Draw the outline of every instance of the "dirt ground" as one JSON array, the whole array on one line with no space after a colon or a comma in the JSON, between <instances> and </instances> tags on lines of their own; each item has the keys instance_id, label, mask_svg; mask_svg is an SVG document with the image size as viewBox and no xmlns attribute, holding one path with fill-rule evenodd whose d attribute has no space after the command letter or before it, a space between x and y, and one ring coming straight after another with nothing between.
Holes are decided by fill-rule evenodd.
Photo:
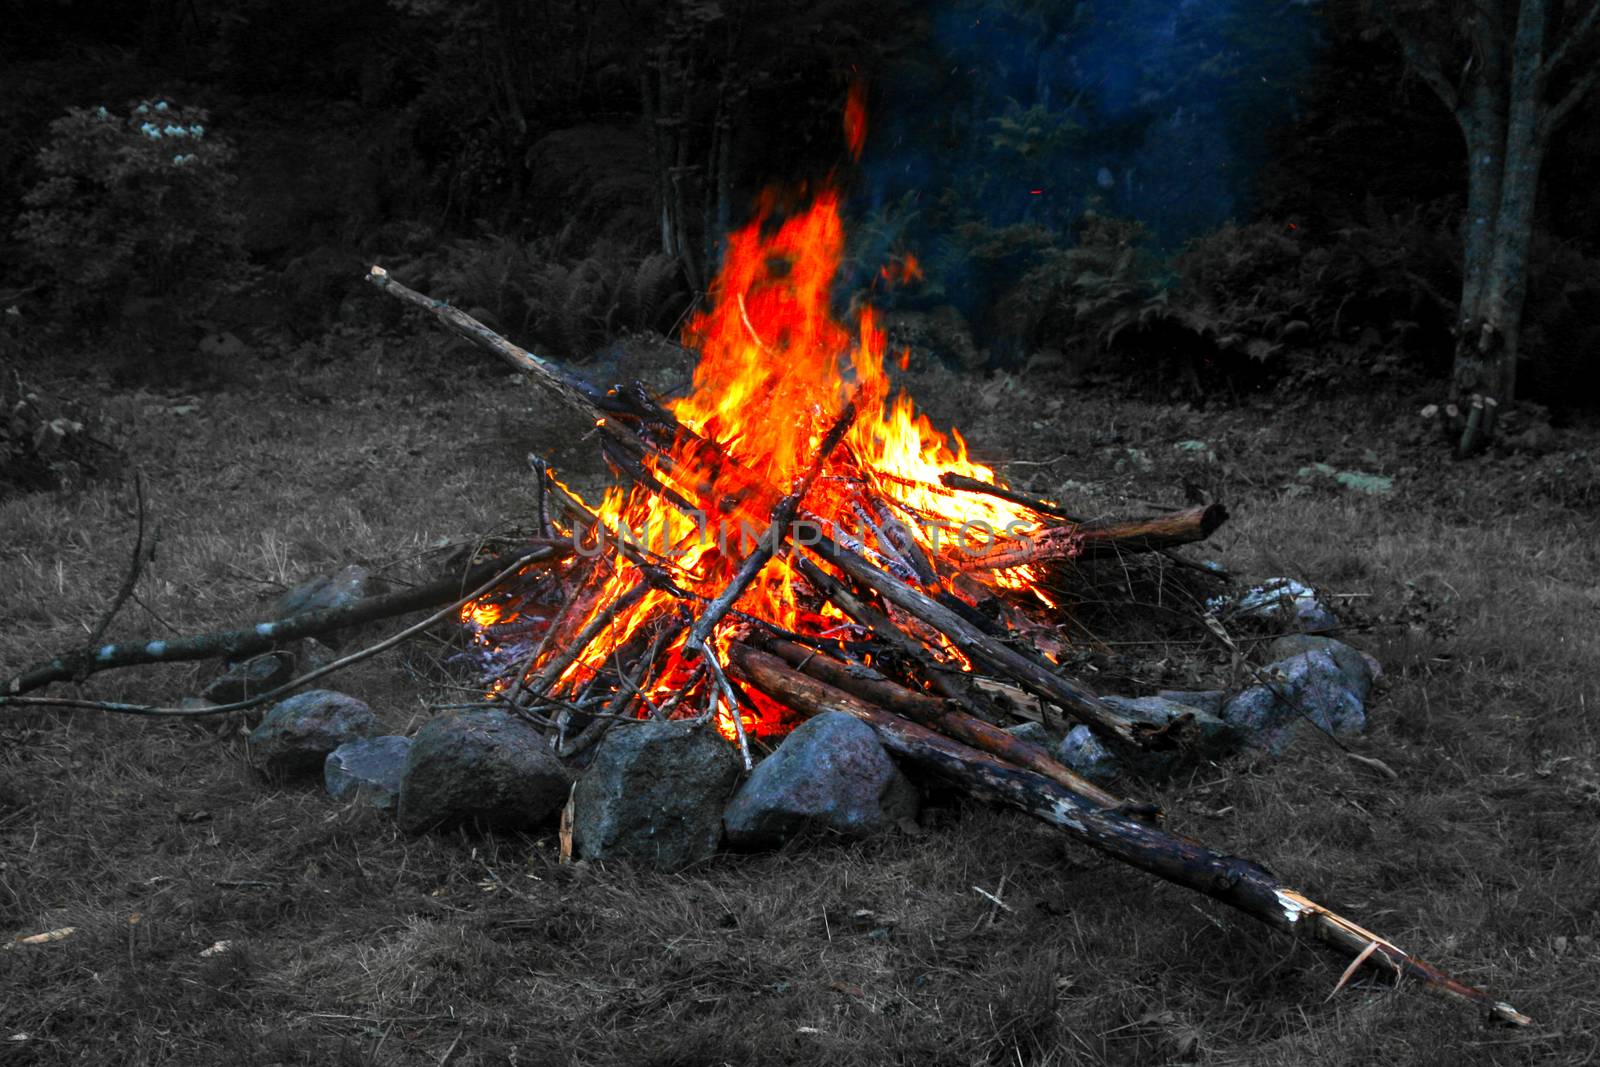
<instances>
[{"instance_id":1,"label":"dirt ground","mask_svg":"<svg viewBox=\"0 0 1600 1067\"><path fill-rule=\"evenodd\" d=\"M1094 513L1126 513L1201 491L1224 499L1234 518L1199 551L1249 578L1291 574L1330 593L1354 642L1385 664L1368 735L1353 746L1399 772L1390 782L1324 743L1299 744L1281 762L1243 756L1137 790L1166 806L1174 828L1263 863L1311 895L1534 1016L1525 1032L1487 1027L1464 1008L1370 974L1334 993L1344 962L1281 938L1249 919L1108 860L1023 817L940 796L919 829L859 844L806 839L772 855L726 855L681 875L557 861L555 834L403 838L382 814L264 783L248 765L237 722L157 723L96 714L0 711L0 939L73 926L64 940L0 950L0 1063L180 1064L1340 1064L1585 1063L1600 1051L1599 598L1599 433L1562 427L1540 452L1449 462L1415 417L1422 399L1306 394L1178 403L1091 379L1001 376L975 380L915 367L907 382L941 425L960 424L975 456L1002 467L1015 484ZM83 366L27 367L34 379L99 401L119 425L161 531L156 559L110 636L196 632L255 619L282 587L350 561L381 566L398 581L425 571L429 552L529 520L532 496L523 456L535 449L584 490L599 484L592 440L490 361L411 321L394 330L340 329L316 343L261 343L211 390L119 390ZM81 641L119 585L134 530L128 479L0 500L0 678ZM1225 683L1227 667L1190 618L1162 625L1142 588L1110 582L1076 609L1086 682L1108 693ZM444 690L436 639L356 667L334 684L371 703L391 732L414 732ZM178 665L96 675L82 689L97 698L172 702L200 688L215 667ZM1341 487L1314 464L1393 477L1387 495Z\"/></svg>"}]
</instances>

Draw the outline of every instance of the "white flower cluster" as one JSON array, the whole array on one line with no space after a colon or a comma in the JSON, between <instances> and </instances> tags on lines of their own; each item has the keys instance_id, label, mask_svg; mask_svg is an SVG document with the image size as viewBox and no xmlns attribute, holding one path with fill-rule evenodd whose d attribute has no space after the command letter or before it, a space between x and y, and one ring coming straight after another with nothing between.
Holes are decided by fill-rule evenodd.
<instances>
[{"instance_id":1,"label":"white flower cluster","mask_svg":"<svg viewBox=\"0 0 1600 1067\"><path fill-rule=\"evenodd\" d=\"M169 137L183 137L190 136L198 138L204 135L204 127L198 124L192 125L187 127L171 124L158 128L154 123L142 123L140 130L150 139L158 139L164 136Z\"/></svg>"}]
</instances>

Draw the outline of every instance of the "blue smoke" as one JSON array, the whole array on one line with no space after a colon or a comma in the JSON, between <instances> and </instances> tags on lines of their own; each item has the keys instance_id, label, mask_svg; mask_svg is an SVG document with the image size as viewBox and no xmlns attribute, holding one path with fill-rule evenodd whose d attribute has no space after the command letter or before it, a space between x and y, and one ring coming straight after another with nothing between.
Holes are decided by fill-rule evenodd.
<instances>
[{"instance_id":1,"label":"blue smoke","mask_svg":"<svg viewBox=\"0 0 1600 1067\"><path fill-rule=\"evenodd\" d=\"M952 300L970 313L995 297L1046 243L1069 243L1086 211L1138 219L1155 249L1169 251L1228 220L1248 218L1253 178L1268 157L1270 132L1294 116L1320 46L1320 0L986 0L943 0L927 11L927 48L894 63L874 88L869 137L853 203L869 259L873 245L911 248L930 271L929 301Z\"/></svg>"}]
</instances>

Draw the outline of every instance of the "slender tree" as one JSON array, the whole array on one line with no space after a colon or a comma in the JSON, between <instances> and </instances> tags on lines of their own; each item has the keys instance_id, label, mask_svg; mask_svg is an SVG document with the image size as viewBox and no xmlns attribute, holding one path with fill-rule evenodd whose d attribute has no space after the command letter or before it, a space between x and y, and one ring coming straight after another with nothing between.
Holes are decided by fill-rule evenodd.
<instances>
[{"instance_id":1,"label":"slender tree","mask_svg":"<svg viewBox=\"0 0 1600 1067\"><path fill-rule=\"evenodd\" d=\"M1455 116L1467 148L1468 190L1463 232L1463 280L1453 372L1444 414L1460 455L1472 454L1493 438L1497 408L1515 398L1517 361L1539 174L1555 132L1600 80L1600 60L1594 47L1600 28L1600 0L1371 0L1374 9L1400 44L1408 64Z\"/></svg>"}]
</instances>

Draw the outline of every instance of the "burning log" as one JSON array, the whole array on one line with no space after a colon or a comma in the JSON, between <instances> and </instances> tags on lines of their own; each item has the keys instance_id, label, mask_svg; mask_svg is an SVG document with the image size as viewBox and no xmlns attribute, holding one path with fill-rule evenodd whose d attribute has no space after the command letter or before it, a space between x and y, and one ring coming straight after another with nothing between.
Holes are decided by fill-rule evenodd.
<instances>
[{"instance_id":1,"label":"burning log","mask_svg":"<svg viewBox=\"0 0 1600 1067\"><path fill-rule=\"evenodd\" d=\"M746 646L735 646L729 665L750 685L806 713L841 710L873 726L886 748L908 763L953 784L976 797L1017 807L1112 857L1174 883L1210 896L1298 939L1321 943L1354 958L1387 964L1397 975L1421 981L1428 989L1472 1005L1497 1021L1526 1026L1532 1021L1510 1005L1460 981L1281 883L1269 870L1251 861L1221 853L1193 840L1162 830L1116 809L1106 809L1059 782L960 743L792 669L776 657Z\"/></svg>"},{"instance_id":2,"label":"burning log","mask_svg":"<svg viewBox=\"0 0 1600 1067\"><path fill-rule=\"evenodd\" d=\"M1000 542L958 558L963 570L997 570L1053 561L1115 557L1134 553L1158 551L1206 539L1227 520L1227 511L1221 504L1210 504L1152 517L1123 520L1095 520L1072 524L1047 527L1024 538Z\"/></svg>"}]
</instances>

